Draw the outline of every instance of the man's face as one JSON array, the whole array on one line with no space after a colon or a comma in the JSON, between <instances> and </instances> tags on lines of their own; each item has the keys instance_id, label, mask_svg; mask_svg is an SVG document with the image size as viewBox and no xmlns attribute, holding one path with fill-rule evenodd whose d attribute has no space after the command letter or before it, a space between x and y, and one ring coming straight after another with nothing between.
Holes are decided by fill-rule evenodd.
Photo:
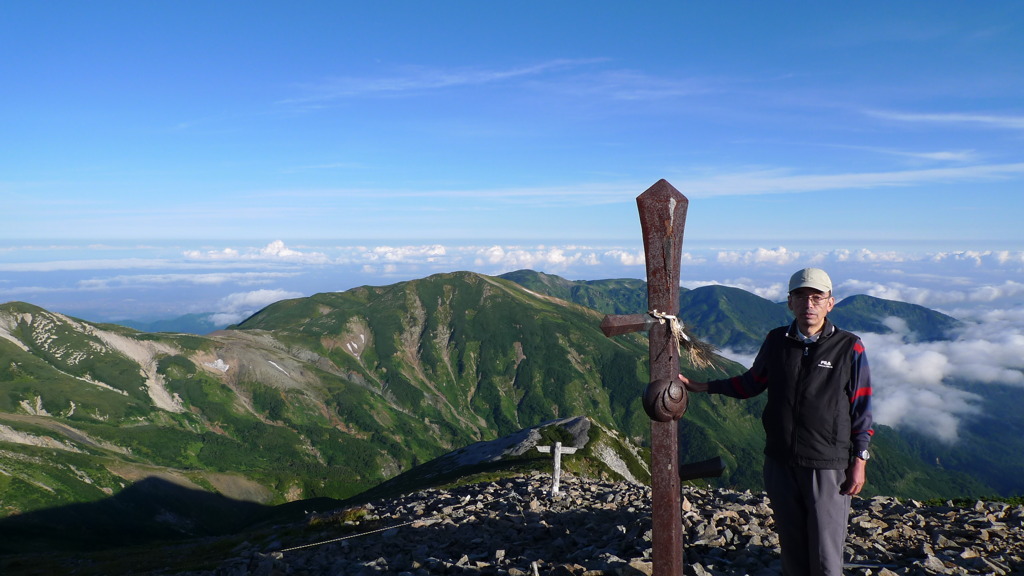
<instances>
[{"instance_id":1,"label":"man's face","mask_svg":"<svg viewBox=\"0 0 1024 576\"><path fill-rule=\"evenodd\" d=\"M788 299L788 307L793 312L801 332L807 335L812 335L820 331L824 324L826 315L833 309L834 301L830 293L824 293L811 288L803 287L790 292Z\"/></svg>"}]
</instances>

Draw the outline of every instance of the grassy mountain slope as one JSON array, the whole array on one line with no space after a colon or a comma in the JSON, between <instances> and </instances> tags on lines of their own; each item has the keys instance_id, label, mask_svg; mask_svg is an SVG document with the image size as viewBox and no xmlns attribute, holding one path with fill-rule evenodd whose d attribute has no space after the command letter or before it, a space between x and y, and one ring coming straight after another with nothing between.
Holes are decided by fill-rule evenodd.
<instances>
[{"instance_id":1,"label":"grassy mountain slope","mask_svg":"<svg viewBox=\"0 0 1024 576\"><path fill-rule=\"evenodd\" d=\"M680 298L680 316L696 335L720 348L754 353L760 346L765 334L771 329L791 321L791 317L785 307L740 289L723 286L703 286L684 293Z\"/></svg>"},{"instance_id":2,"label":"grassy mountain slope","mask_svg":"<svg viewBox=\"0 0 1024 576\"><path fill-rule=\"evenodd\" d=\"M895 329L890 319L895 318L910 330L915 340L928 341L947 339L951 331L959 326L960 322L954 318L919 305L877 298L864 295L853 295L837 303L830 316L834 323L850 331L884 334L892 333Z\"/></svg>"},{"instance_id":3,"label":"grassy mountain slope","mask_svg":"<svg viewBox=\"0 0 1024 576\"><path fill-rule=\"evenodd\" d=\"M634 279L615 279L584 281L571 281L561 277L530 270L520 270L499 276L516 283L532 291L579 304L605 314L633 314L647 309L646 281ZM685 293L685 289L680 290Z\"/></svg>"},{"instance_id":4,"label":"grassy mountain slope","mask_svg":"<svg viewBox=\"0 0 1024 576\"><path fill-rule=\"evenodd\" d=\"M510 282L469 273L456 273L379 288L362 288L339 294L327 294L274 304L237 327L238 331L268 331L284 342L315 352L399 410L440 426L444 422L459 422L460 434L451 447L521 429L547 419L584 413L604 422L614 422L618 428L635 437L643 436L646 424L636 393L637 382L645 378L646 365L640 360L644 344L640 338L606 339L598 329L600 318L594 311L559 300L539 297Z\"/></svg>"},{"instance_id":5,"label":"grassy mountain slope","mask_svg":"<svg viewBox=\"0 0 1024 576\"><path fill-rule=\"evenodd\" d=\"M765 333L772 328L788 322L790 318L786 307L737 288L722 286L704 286L692 290L680 289L679 316L689 332L701 339L723 349L732 349L744 352L756 351ZM527 270L521 270L500 276L538 293L563 299L592 308L604 314L633 314L648 311L646 282L634 279L616 279L593 281L571 281L560 277Z\"/></svg>"}]
</instances>

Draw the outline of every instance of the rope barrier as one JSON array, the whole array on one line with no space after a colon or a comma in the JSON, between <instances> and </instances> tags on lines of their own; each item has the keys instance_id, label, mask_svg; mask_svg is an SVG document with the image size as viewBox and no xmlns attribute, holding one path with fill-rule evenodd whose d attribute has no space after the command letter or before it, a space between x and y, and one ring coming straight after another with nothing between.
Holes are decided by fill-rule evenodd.
<instances>
[{"instance_id":1,"label":"rope barrier","mask_svg":"<svg viewBox=\"0 0 1024 576\"><path fill-rule=\"evenodd\" d=\"M438 521L449 516L457 510L460 510L470 505L468 496L460 507L454 508L448 513L443 512L427 518L421 518L395 525L359 533L317 542L281 549L276 552L281 554L321 546L355 538L366 536L383 532L422 522L431 522ZM475 502L475 504L482 506L513 499L522 501L522 497L518 494L513 492L506 496L489 500L482 502ZM520 513L522 513L522 506L519 505Z\"/></svg>"},{"instance_id":2,"label":"rope barrier","mask_svg":"<svg viewBox=\"0 0 1024 576\"><path fill-rule=\"evenodd\" d=\"M425 520L415 520L393 526L365 532L313 543L277 550L282 554L298 550L316 547L338 542L349 539L379 533L413 524L420 521L429 521L436 518L432 518Z\"/></svg>"}]
</instances>

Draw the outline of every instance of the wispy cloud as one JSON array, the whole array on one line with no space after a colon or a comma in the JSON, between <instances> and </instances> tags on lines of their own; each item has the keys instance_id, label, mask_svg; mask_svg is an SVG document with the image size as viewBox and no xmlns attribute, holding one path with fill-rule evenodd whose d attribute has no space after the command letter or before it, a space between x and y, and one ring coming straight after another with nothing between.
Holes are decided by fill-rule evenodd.
<instances>
[{"instance_id":1,"label":"wispy cloud","mask_svg":"<svg viewBox=\"0 0 1024 576\"><path fill-rule=\"evenodd\" d=\"M865 151L892 156L927 162L948 163L976 163L983 157L975 150L940 150L924 151L902 150L893 148L870 146L840 145L834 145L830 147Z\"/></svg>"},{"instance_id":2,"label":"wispy cloud","mask_svg":"<svg viewBox=\"0 0 1024 576\"><path fill-rule=\"evenodd\" d=\"M298 87L303 94L278 102L282 104L312 104L347 98L377 95L395 95L438 90L457 87L485 85L506 82L510 80L540 76L552 72L576 68L602 62L604 59L557 59L530 65L506 68L436 68L421 66L407 66L388 76L352 76L332 78L319 82L302 85Z\"/></svg>"},{"instance_id":3,"label":"wispy cloud","mask_svg":"<svg viewBox=\"0 0 1024 576\"><path fill-rule=\"evenodd\" d=\"M928 184L962 182L985 182L1018 178L1024 175L1024 163L961 165L972 156L970 151L904 152L899 154L920 159L960 163L949 167L879 172L852 172L803 174L794 169L781 167L757 169L724 167L697 170L677 169L676 174L669 177L673 185L691 199L736 196L788 194L894 187L907 187ZM420 189L391 188L385 189L366 188L303 190L284 190L263 195L293 199L299 197L323 200L344 198L350 201L357 198L378 202L386 198L399 198L441 200L472 199L472 203L459 204L466 210L479 210L493 202L534 206L598 205L624 202L651 185L650 181L623 181L583 182L557 186L481 187Z\"/></svg>"},{"instance_id":4,"label":"wispy cloud","mask_svg":"<svg viewBox=\"0 0 1024 576\"><path fill-rule=\"evenodd\" d=\"M555 91L578 98L582 96L624 101L657 101L720 92L727 89L726 82L714 79L652 75L648 73L630 70L607 70L603 71L554 80L547 84Z\"/></svg>"},{"instance_id":5,"label":"wispy cloud","mask_svg":"<svg viewBox=\"0 0 1024 576\"><path fill-rule=\"evenodd\" d=\"M898 151L889 151L890 154L916 159L941 162L956 162L961 163L974 162L978 160L979 156L977 152L973 150L962 150L960 151L944 151L922 152Z\"/></svg>"},{"instance_id":6,"label":"wispy cloud","mask_svg":"<svg viewBox=\"0 0 1024 576\"><path fill-rule=\"evenodd\" d=\"M213 286L230 284L237 285L258 285L296 276L299 273L291 272L215 272L211 273L177 273L121 275L110 277L101 277L82 280L77 283L75 289L86 290L109 290L117 288L139 288L149 286L184 285L204 285Z\"/></svg>"},{"instance_id":7,"label":"wispy cloud","mask_svg":"<svg viewBox=\"0 0 1024 576\"><path fill-rule=\"evenodd\" d=\"M431 204L420 204L417 210L456 210L472 211L486 209L491 202L534 205L541 203L546 206L570 203L575 206L614 203L634 198L638 190L642 191L652 184L648 181L624 181L620 182L583 182L567 185L547 186L439 188L427 189L415 189L396 187L378 189L371 188L317 189L311 190L291 189L260 193L261 197L294 200L298 198L310 203L318 202L325 203L342 199L350 203L356 200L364 201L379 210L382 199L449 200L460 200L457 205L438 206Z\"/></svg>"},{"instance_id":8,"label":"wispy cloud","mask_svg":"<svg viewBox=\"0 0 1024 576\"><path fill-rule=\"evenodd\" d=\"M164 259L138 258L112 258L108 259L54 260L46 260L15 262L0 262L0 272L40 272L73 271L131 269L155 269L171 267L171 263Z\"/></svg>"},{"instance_id":9,"label":"wispy cloud","mask_svg":"<svg viewBox=\"0 0 1024 576\"><path fill-rule=\"evenodd\" d=\"M1024 163L1010 163L882 172L819 174L795 174L789 169L771 169L717 174L712 176L687 178L686 174L673 178L674 186L686 190L689 198L816 192L849 189L867 189L919 185L923 184L998 180L1018 177L1024 173Z\"/></svg>"},{"instance_id":10,"label":"wispy cloud","mask_svg":"<svg viewBox=\"0 0 1024 576\"><path fill-rule=\"evenodd\" d=\"M902 122L916 123L971 126L985 128L1020 130L1024 129L1024 116L1018 115L1004 115L980 113L915 113L874 110L868 110L864 113L874 117Z\"/></svg>"}]
</instances>

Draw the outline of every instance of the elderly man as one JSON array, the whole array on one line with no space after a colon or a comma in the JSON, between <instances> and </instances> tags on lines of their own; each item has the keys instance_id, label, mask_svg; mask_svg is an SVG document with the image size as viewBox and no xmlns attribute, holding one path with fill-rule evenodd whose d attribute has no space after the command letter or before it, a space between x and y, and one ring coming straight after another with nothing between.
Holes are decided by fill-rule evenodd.
<instances>
[{"instance_id":1,"label":"elderly man","mask_svg":"<svg viewBox=\"0 0 1024 576\"><path fill-rule=\"evenodd\" d=\"M844 542L846 538L851 496L859 493L864 485L872 429L870 373L863 343L857 335L837 328L827 318L834 305L831 280L824 270L808 267L795 273L789 282L788 307L796 317L792 323L769 331L750 369L738 377L701 383L678 376L690 392L705 392L746 399L767 391L768 397L762 420L766 435L764 477L782 550L783 575L789 576L819 575L834 576L842 575Z\"/></svg>"}]
</instances>

